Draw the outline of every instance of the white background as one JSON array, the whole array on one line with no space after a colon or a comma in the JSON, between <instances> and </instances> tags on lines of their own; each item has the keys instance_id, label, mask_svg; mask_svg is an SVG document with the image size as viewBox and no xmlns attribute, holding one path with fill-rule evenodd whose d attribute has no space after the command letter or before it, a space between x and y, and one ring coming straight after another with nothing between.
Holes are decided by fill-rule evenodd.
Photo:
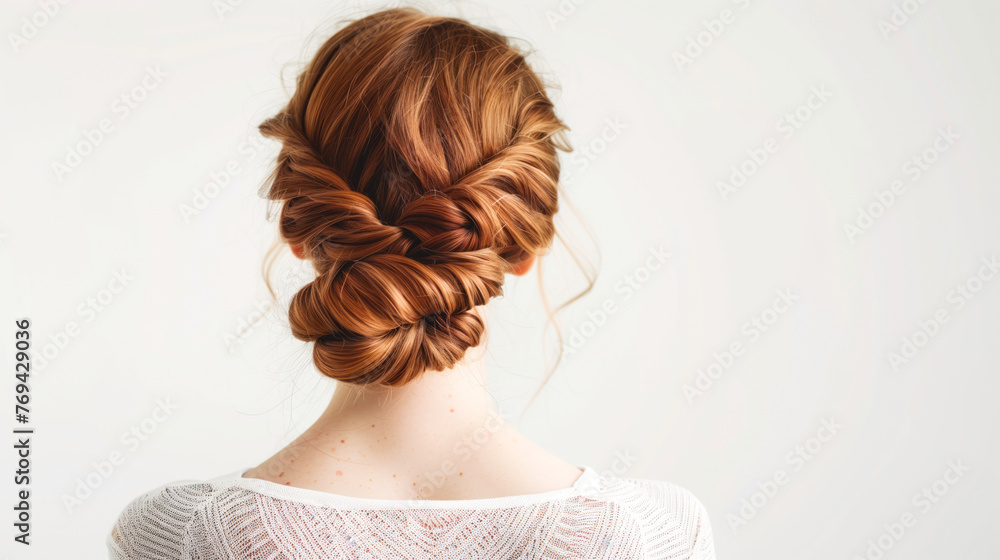
<instances>
[{"instance_id":1,"label":"white background","mask_svg":"<svg viewBox=\"0 0 1000 560\"><path fill-rule=\"evenodd\" d=\"M600 266L595 290L562 313L561 325L578 343L517 427L572 463L629 476L670 480L695 492L710 511L719 558L869 558L870 540L893 544L883 558L994 558L997 495L997 346L1000 277L979 280L982 259L1000 255L997 181L1000 4L986 0L929 0L908 16L885 0L487 1L425 2L437 13L461 16L531 43L536 68L560 88L553 93L577 151L563 160L568 198L559 220L576 251ZM259 265L275 234L257 194L276 147L268 142L251 155L240 147L285 100L295 73L340 21L385 6L359 2L248 0L221 14L213 0L168 2L70 1L51 17L37 16L40 2L20 0L2 3L2 202L0 208L0 348L5 376L0 384L3 424L13 429L14 319L30 318L36 353L32 382L32 546L13 545L14 450L0 451L1 554L14 559L104 558L104 539L118 511L136 495L170 480L211 477L256 464L294 436L323 407L332 387L311 368L309 349L289 335L280 304L269 311ZM504 416L515 423L555 355L535 276L513 279L491 314L490 377ZM544 265L546 288L558 303L584 282L560 245ZM772 150L741 187L723 197L718 186L772 137ZM69 173L54 171L104 118L114 126ZM929 509L913 497L945 475L950 461L969 467ZM286 250L275 275L284 302L307 276ZM704 394L685 397L715 353L730 366L700 380ZM904 336L922 345L906 363L894 368L889 353L902 353ZM672 255L658 271L643 270L649 250L661 247ZM908 511L916 522L897 539L882 534ZM240 167L224 188L206 187L232 160ZM924 151L949 127L957 139L944 150ZM774 323L757 337L743 326L756 315ZM844 229L870 207L876 215L852 236ZM95 468L117 451L123 459L105 479ZM830 417L840 426L833 437L809 442ZM159 399L176 407L161 423L151 419ZM770 311L779 289L791 291L793 305ZM121 436L134 426L151 431L137 446ZM787 476L771 497L760 492L780 469ZM948 322L915 335L941 309ZM721 353L734 342L745 350L730 363ZM968 284L972 298L959 307L956 286ZM800 127L787 136L785 115L797 113ZM916 179L913 157L934 161ZM901 180L891 205L875 202ZM623 281L644 279L628 298ZM807 460L794 458L798 446L812 446ZM574 203L594 242L568 209ZM120 96L140 98L126 114ZM186 217L182 208L199 202L203 209ZM34 33L22 17L44 22ZM610 299L614 314L596 313ZM148 67L166 74L145 80Z\"/></svg>"}]
</instances>

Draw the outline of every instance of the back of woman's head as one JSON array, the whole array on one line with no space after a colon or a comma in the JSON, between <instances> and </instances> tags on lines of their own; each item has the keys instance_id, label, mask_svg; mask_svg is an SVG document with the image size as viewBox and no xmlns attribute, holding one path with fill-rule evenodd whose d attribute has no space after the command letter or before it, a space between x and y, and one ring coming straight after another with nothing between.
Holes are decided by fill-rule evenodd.
<instances>
[{"instance_id":1,"label":"back of woman's head","mask_svg":"<svg viewBox=\"0 0 1000 560\"><path fill-rule=\"evenodd\" d=\"M288 312L293 336L314 343L313 359L320 372L335 379L356 384L402 385L428 370L440 371L451 367L481 341L486 326L475 309L501 293L506 273L549 248L554 236L553 216L557 211L559 133L566 128L556 116L541 81L505 37L457 19L429 16L408 8L380 12L351 23L326 41L300 76L288 106L259 126L262 133L283 143L265 196L281 203L280 236L313 263L318 277L294 295Z\"/></svg>"}]
</instances>

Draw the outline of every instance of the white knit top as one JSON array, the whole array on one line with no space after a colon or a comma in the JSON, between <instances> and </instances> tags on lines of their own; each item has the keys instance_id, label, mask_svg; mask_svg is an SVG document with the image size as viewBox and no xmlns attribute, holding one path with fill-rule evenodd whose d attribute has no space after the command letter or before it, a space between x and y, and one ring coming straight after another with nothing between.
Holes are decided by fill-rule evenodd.
<instances>
[{"instance_id":1,"label":"white knit top","mask_svg":"<svg viewBox=\"0 0 1000 560\"><path fill-rule=\"evenodd\" d=\"M396 500L355 498L242 477L250 468L206 481L183 481L164 485L133 500L120 515L106 540L112 560L306 560L337 559L420 560L639 559L650 560L715 559L709 518L701 502L687 490L669 483L647 479L603 477L587 466L572 488L519 496L464 500Z\"/></svg>"}]
</instances>

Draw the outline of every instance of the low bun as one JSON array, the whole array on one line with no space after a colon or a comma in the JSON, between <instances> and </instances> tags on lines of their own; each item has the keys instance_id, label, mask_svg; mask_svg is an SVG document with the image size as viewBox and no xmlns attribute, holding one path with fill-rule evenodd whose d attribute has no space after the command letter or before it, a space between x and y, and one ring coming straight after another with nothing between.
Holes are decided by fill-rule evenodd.
<instances>
[{"instance_id":1,"label":"low bun","mask_svg":"<svg viewBox=\"0 0 1000 560\"><path fill-rule=\"evenodd\" d=\"M354 384L403 385L427 371L451 368L484 339L485 323L476 309L502 293L504 274L531 256L543 255L553 240L559 168L554 137L566 128L555 115L543 87L520 54L502 36L455 19L432 17L411 9L387 10L354 22L328 40L302 74L288 106L260 126L261 133L283 143L265 197L282 203L279 227L282 240L300 248L316 269L316 278L294 295L288 311L293 336L314 343L313 359L321 374Z\"/></svg>"},{"instance_id":2,"label":"low bun","mask_svg":"<svg viewBox=\"0 0 1000 560\"><path fill-rule=\"evenodd\" d=\"M427 370L439 371L451 367L463 357L467 349L478 345L485 330L485 325L480 317L472 309L448 316L438 316L402 326L375 337L351 336L345 338L329 335L317 339L313 352L313 359L319 370L341 381L357 384L368 384L375 383L387 386L400 386Z\"/></svg>"},{"instance_id":3,"label":"low bun","mask_svg":"<svg viewBox=\"0 0 1000 560\"><path fill-rule=\"evenodd\" d=\"M358 261L351 261L338 270L323 274L300 290L292 299L289 314L292 321L292 334L303 340L315 340L326 334L344 336L348 333L364 336L377 336L389 330L417 322L426 317L443 314L455 314L486 303L502 292L503 270L496 255L483 251L476 253L442 254L437 264L428 265L400 255L380 254Z\"/></svg>"}]
</instances>

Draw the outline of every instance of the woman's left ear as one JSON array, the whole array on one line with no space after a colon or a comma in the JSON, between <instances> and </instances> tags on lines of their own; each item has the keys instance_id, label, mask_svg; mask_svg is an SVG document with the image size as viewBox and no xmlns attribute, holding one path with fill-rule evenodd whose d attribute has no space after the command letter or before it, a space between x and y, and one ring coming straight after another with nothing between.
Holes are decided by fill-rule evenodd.
<instances>
[{"instance_id":1,"label":"woman's left ear","mask_svg":"<svg viewBox=\"0 0 1000 560\"><path fill-rule=\"evenodd\" d=\"M291 250L293 253L297 258L301 259L303 258L302 253L302 247L299 245L290 245Z\"/></svg>"},{"instance_id":2,"label":"woman's left ear","mask_svg":"<svg viewBox=\"0 0 1000 560\"><path fill-rule=\"evenodd\" d=\"M536 258L533 254L527 259L521 262L512 268L511 273L517 276L522 276L526 274L530 269L534 263Z\"/></svg>"}]
</instances>

